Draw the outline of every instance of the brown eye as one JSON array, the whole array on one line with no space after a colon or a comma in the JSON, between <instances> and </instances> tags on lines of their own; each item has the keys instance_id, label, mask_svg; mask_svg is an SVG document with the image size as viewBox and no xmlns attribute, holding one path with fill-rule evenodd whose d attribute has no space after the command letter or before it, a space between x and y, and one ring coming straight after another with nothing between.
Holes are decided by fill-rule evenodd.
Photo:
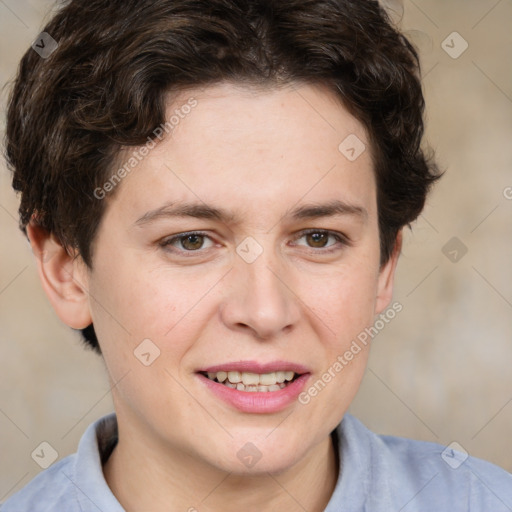
<instances>
[{"instance_id":1,"label":"brown eye","mask_svg":"<svg viewBox=\"0 0 512 512\"><path fill-rule=\"evenodd\" d=\"M315 233L310 233L306 235L305 235L308 241L312 247L319 248L325 247L326 243L327 243L329 235L327 233L319 232L313 232Z\"/></svg>"},{"instance_id":2,"label":"brown eye","mask_svg":"<svg viewBox=\"0 0 512 512\"><path fill-rule=\"evenodd\" d=\"M180 239L183 248L190 250L196 250L200 249L203 244L204 240L203 236L199 234L191 234L184 237Z\"/></svg>"},{"instance_id":3,"label":"brown eye","mask_svg":"<svg viewBox=\"0 0 512 512\"><path fill-rule=\"evenodd\" d=\"M306 247L313 249L317 249L316 253L320 254L333 252L351 245L350 241L344 234L325 230L313 229L311 229L303 232L295 240L306 239ZM334 243L329 243L329 240L334 240ZM303 245L302 243L297 245Z\"/></svg>"},{"instance_id":4,"label":"brown eye","mask_svg":"<svg viewBox=\"0 0 512 512\"><path fill-rule=\"evenodd\" d=\"M170 252L186 255L188 253L201 252L201 253L214 246L213 242L209 236L200 232L191 232L189 233L182 233L162 240L159 245ZM205 247L205 241L209 241L210 245Z\"/></svg>"}]
</instances>

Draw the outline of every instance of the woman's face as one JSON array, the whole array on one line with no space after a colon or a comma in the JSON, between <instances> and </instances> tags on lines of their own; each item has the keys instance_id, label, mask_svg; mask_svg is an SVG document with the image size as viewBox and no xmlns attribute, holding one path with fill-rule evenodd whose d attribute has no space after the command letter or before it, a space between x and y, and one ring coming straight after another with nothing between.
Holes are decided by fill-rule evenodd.
<instances>
[{"instance_id":1,"label":"woman's face","mask_svg":"<svg viewBox=\"0 0 512 512\"><path fill-rule=\"evenodd\" d=\"M174 116L172 132L145 155L115 188L95 238L93 268L84 278L90 294L88 305L113 387L113 394L120 428L143 440L147 447L168 455L178 453L229 472L279 472L299 462L313 447L324 441L341 420L360 385L369 353L366 346L338 371L333 371L336 362L390 301L395 257L380 270L379 238L375 182L365 129L326 90L306 85L264 92L224 84L185 93L169 105L167 120ZM319 380L325 383L314 392L307 391ZM331 368L331 379L321 378ZM126 161L134 150L125 152Z\"/></svg>"}]
</instances>

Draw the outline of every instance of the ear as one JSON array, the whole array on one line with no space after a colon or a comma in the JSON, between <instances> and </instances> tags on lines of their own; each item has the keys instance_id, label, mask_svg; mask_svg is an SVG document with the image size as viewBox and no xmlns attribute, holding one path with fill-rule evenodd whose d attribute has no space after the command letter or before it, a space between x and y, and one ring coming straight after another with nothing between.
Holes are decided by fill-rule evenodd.
<instances>
[{"instance_id":1,"label":"ear","mask_svg":"<svg viewBox=\"0 0 512 512\"><path fill-rule=\"evenodd\" d=\"M380 269L379 274L377 288L376 309L375 314L379 314L389 306L392 298L395 272L398 260L401 252L403 234L401 229L397 235L392 253L387 263Z\"/></svg>"},{"instance_id":2,"label":"ear","mask_svg":"<svg viewBox=\"0 0 512 512\"><path fill-rule=\"evenodd\" d=\"M82 259L68 252L55 236L31 221L27 227L27 234L33 251L36 257L38 273L44 290L59 318L68 326L75 329L82 329L90 325L92 321L89 306L87 287L87 269Z\"/></svg>"}]
</instances>

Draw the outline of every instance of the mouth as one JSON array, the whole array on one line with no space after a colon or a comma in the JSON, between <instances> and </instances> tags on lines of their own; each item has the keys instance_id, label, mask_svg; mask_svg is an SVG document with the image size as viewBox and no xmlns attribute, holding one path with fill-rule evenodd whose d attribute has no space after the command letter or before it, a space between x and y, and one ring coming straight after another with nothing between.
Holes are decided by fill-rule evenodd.
<instances>
[{"instance_id":1,"label":"mouth","mask_svg":"<svg viewBox=\"0 0 512 512\"><path fill-rule=\"evenodd\" d=\"M291 371L278 371L260 374L256 373L234 370L229 371L223 371L211 372L203 371L199 373L212 381L232 389L245 392L275 392L285 388L301 376L301 374Z\"/></svg>"},{"instance_id":2,"label":"mouth","mask_svg":"<svg viewBox=\"0 0 512 512\"><path fill-rule=\"evenodd\" d=\"M232 407L244 413L276 413L294 405L299 395L312 375L310 369L302 365L285 361L275 361L267 363L262 363L255 361L238 361L197 369L196 374L200 381L212 395Z\"/></svg>"}]
</instances>

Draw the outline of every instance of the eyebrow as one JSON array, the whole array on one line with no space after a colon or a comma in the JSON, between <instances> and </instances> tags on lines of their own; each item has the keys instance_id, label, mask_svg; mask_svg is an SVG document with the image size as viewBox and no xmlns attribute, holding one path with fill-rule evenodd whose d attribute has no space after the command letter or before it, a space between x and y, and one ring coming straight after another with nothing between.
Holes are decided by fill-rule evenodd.
<instances>
[{"instance_id":1,"label":"eyebrow","mask_svg":"<svg viewBox=\"0 0 512 512\"><path fill-rule=\"evenodd\" d=\"M216 220L228 224L239 224L241 219L238 215L227 210L202 203L194 203L172 202L159 208L147 212L135 222L135 225L142 226L162 218L188 217L200 219L207 219ZM302 205L293 209L287 210L282 218L289 218L295 220L303 220L339 216L353 216L361 218L364 222L368 217L368 212L364 207L346 202L341 200L334 200L326 203L318 204L313 203Z\"/></svg>"}]
</instances>

